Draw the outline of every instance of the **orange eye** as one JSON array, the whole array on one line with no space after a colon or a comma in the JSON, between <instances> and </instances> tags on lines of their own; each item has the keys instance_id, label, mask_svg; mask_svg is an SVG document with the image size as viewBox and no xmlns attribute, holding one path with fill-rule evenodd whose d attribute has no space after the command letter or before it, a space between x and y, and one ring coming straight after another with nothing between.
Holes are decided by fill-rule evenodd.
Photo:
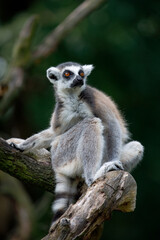
<instances>
[{"instance_id":1,"label":"orange eye","mask_svg":"<svg viewBox=\"0 0 160 240\"><path fill-rule=\"evenodd\" d=\"M70 73L69 72L65 72L65 76L68 77L70 76Z\"/></svg>"},{"instance_id":2,"label":"orange eye","mask_svg":"<svg viewBox=\"0 0 160 240\"><path fill-rule=\"evenodd\" d=\"M84 77L84 72L80 72L80 76L83 77Z\"/></svg>"}]
</instances>

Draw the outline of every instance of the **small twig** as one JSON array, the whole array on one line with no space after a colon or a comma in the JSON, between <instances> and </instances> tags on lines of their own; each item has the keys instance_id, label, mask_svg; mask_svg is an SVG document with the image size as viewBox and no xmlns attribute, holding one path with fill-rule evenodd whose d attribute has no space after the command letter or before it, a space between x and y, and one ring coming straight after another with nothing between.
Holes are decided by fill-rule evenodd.
<instances>
[{"instance_id":1,"label":"small twig","mask_svg":"<svg viewBox=\"0 0 160 240\"><path fill-rule=\"evenodd\" d=\"M1 96L0 109L0 116L2 116L9 107L10 105L18 95L22 88L23 87L24 79L25 76L23 68L19 67L13 67L15 68L11 68L9 73L7 77L0 85L0 89L3 88L4 85L6 89L8 90L4 91L3 96Z\"/></svg>"},{"instance_id":2,"label":"small twig","mask_svg":"<svg viewBox=\"0 0 160 240\"><path fill-rule=\"evenodd\" d=\"M73 11L63 22L58 25L56 29L47 36L41 45L37 47L37 48L33 54L33 58L34 62L38 62L43 58L45 58L56 50L57 47L60 42L67 34L71 32L74 27L76 26L84 19L96 9L102 5L107 0L86 0Z\"/></svg>"},{"instance_id":3,"label":"small twig","mask_svg":"<svg viewBox=\"0 0 160 240\"><path fill-rule=\"evenodd\" d=\"M30 64L31 60L31 52L30 50L34 33L36 29L37 23L37 16L32 16L25 22L24 26L14 47L13 51L13 55L9 70L7 75L0 84L0 112L0 116L4 114L5 112L9 107L13 101L18 95L22 88L24 84L25 76L25 68Z\"/></svg>"},{"instance_id":4,"label":"small twig","mask_svg":"<svg viewBox=\"0 0 160 240\"><path fill-rule=\"evenodd\" d=\"M25 68L29 65L32 61L31 47L33 38L37 29L38 23L39 18L38 15L33 15L25 22L23 27L20 33L17 41L13 49L13 58L12 65L15 66L19 66Z\"/></svg>"}]
</instances>

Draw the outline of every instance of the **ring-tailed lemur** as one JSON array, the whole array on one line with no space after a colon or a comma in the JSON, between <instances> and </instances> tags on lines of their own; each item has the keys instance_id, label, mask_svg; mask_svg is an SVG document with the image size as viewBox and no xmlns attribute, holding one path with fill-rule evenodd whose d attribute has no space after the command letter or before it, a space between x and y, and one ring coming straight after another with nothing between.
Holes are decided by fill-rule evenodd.
<instances>
[{"instance_id":1,"label":"ring-tailed lemur","mask_svg":"<svg viewBox=\"0 0 160 240\"><path fill-rule=\"evenodd\" d=\"M143 152L143 146L137 141L126 143L129 138L129 134L125 122L115 104L107 95L96 89L86 85L86 80L93 69L93 65L82 65L72 62L67 62L54 67L47 69L47 76L51 83L53 83L56 97L56 105L54 110L49 128L26 139L23 143L17 144L12 143L12 146L22 151L30 151L31 149L51 147L51 154L52 164L56 179L55 196L55 200L53 204L54 220L64 213L64 212L73 200L76 193L77 182L76 181L77 177L83 177L87 185L90 186L94 180L102 176L108 171L122 169L130 171L135 167L142 158Z\"/></svg>"}]
</instances>

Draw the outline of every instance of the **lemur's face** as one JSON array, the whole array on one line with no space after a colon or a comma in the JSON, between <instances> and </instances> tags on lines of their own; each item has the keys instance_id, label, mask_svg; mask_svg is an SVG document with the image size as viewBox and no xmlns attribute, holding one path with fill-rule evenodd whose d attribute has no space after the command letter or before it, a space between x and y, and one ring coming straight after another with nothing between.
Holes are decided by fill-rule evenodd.
<instances>
[{"instance_id":1,"label":"lemur's face","mask_svg":"<svg viewBox=\"0 0 160 240\"><path fill-rule=\"evenodd\" d=\"M91 72L93 68L93 66L91 65L85 65L81 66L73 65L68 65L70 66L66 66L60 70L60 69L56 67L52 67L47 70L47 76L51 83L52 82L57 88L57 90L69 90L74 89L82 90L85 88L86 80L87 77Z\"/></svg>"}]
</instances>

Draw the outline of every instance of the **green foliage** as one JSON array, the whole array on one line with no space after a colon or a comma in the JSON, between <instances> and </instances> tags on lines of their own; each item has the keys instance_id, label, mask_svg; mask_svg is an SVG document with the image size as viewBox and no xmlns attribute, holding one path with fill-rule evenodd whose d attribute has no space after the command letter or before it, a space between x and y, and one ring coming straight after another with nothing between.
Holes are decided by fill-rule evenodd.
<instances>
[{"instance_id":1,"label":"green foliage","mask_svg":"<svg viewBox=\"0 0 160 240\"><path fill-rule=\"evenodd\" d=\"M128 0L110 0L109 3L102 8L94 12L73 30L62 42L59 46L56 52L40 64L36 66L28 72L30 79L25 85L23 92L17 101L15 108L21 107L20 116L15 116L12 111L7 115L0 131L5 135L6 133L10 135L16 132L14 129L8 129L8 123L12 120L12 125L17 127L16 122L20 123L19 118L24 121L25 125L21 124L20 135L27 137L32 133L38 131L47 127L53 107L53 101L52 88L45 75L46 69L65 61L76 61L82 63L94 63L95 69L89 78L88 83L102 90L110 95L119 105L127 120L133 139L141 141L145 148L145 155L142 163L133 174L137 181L138 189L137 208L135 212L131 214L123 214L115 213L111 221L106 223L106 230L103 235L103 239L110 239L114 240L119 239L149 239L154 236L158 237L158 222L156 211L159 207L159 198L160 178L159 171L160 167L159 160L159 133L160 111L159 105L160 73L160 33L159 29L160 23L160 1ZM9 64L13 45L25 20L33 13L40 15L40 24L33 42L32 49L56 26L82 1L68 1L48 0L44 1L40 0L33 3L27 11L16 15L11 21L1 26L0 33L0 49L1 55Z\"/></svg>"}]
</instances>

